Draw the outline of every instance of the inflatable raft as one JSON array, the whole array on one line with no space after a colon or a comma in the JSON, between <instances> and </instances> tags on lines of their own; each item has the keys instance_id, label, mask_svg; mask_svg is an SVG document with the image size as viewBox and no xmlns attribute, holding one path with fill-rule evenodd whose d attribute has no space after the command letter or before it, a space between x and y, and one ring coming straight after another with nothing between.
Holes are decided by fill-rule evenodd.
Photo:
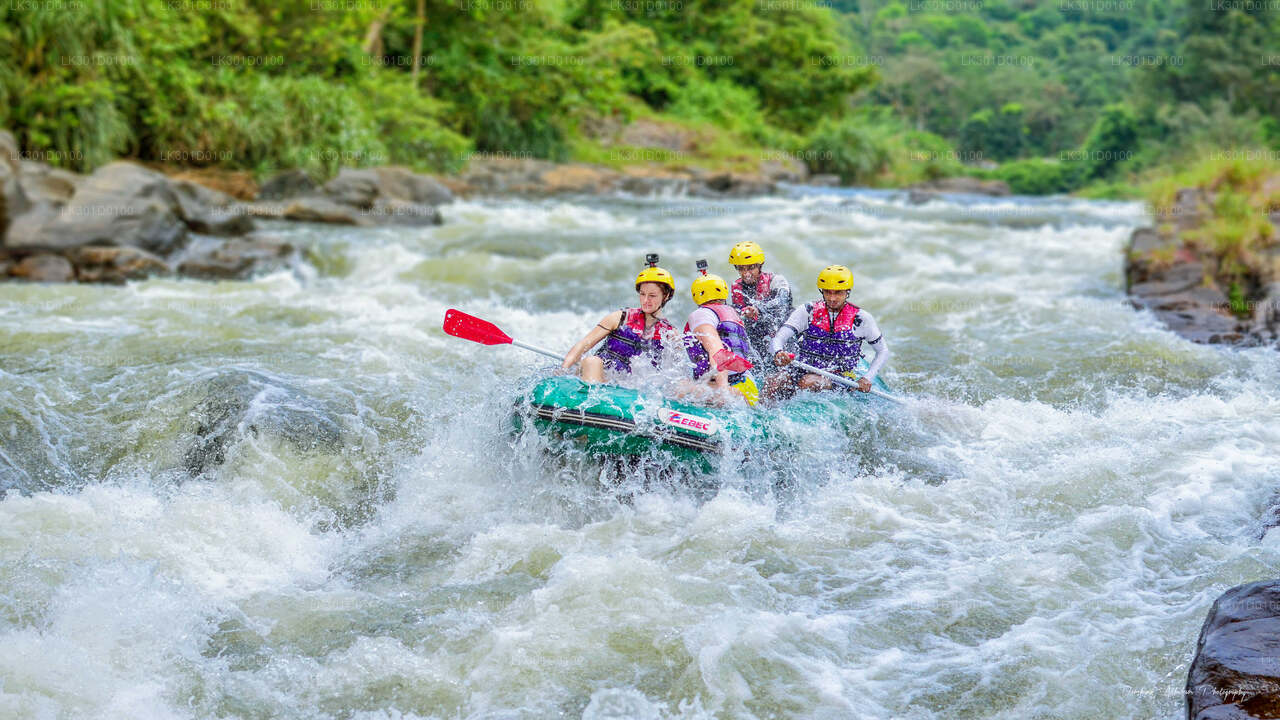
<instances>
[{"instance_id":1,"label":"inflatable raft","mask_svg":"<svg viewBox=\"0 0 1280 720\"><path fill-rule=\"evenodd\" d=\"M517 402L512 424L518 430L530 425L542 434L573 439L584 451L603 456L634 456L663 452L707 472L719 455L731 448L750 448L770 445L775 420L784 419L792 430L797 425L818 427L840 419L836 415L863 415L873 398L861 393L802 393L795 399L773 408L715 407L695 405L617 385L584 383L574 376L551 376L538 381ZM888 392L888 388L878 377L874 386Z\"/></svg>"}]
</instances>

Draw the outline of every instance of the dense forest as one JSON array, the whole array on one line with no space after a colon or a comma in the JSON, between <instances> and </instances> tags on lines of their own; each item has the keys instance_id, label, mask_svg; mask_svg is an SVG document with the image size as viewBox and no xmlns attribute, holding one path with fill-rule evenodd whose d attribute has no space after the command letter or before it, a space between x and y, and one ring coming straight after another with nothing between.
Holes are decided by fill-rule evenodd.
<instances>
[{"instance_id":1,"label":"dense forest","mask_svg":"<svg viewBox=\"0 0 1280 720\"><path fill-rule=\"evenodd\" d=\"M852 183L896 185L939 176L970 174L1007 180L1016 192L1122 193L1144 173L1181 167L1214 150L1267 155L1280 147L1280 12L1273 3L1238 1L1058 0L1052 3L998 0L454 0L24 0L0 6L0 126L12 130L29 156L82 171L123 155L147 162L269 170L301 166L326 175L341 165L405 164L435 171L457 170L474 154L604 162L646 161L741 166L783 152ZM690 148L628 153L616 130L640 119L696 137Z\"/></svg>"}]
</instances>

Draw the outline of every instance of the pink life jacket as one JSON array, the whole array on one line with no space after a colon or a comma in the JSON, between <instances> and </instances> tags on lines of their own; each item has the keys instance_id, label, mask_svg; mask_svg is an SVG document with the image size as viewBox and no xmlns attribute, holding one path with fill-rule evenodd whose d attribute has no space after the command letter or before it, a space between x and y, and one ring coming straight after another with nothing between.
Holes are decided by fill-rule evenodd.
<instances>
[{"instance_id":1,"label":"pink life jacket","mask_svg":"<svg viewBox=\"0 0 1280 720\"><path fill-rule=\"evenodd\" d=\"M734 308L740 311L749 303L744 291L744 281L740 277L732 283L731 297ZM755 286L755 300L767 300L771 289L772 273L762 272Z\"/></svg>"}]
</instances>

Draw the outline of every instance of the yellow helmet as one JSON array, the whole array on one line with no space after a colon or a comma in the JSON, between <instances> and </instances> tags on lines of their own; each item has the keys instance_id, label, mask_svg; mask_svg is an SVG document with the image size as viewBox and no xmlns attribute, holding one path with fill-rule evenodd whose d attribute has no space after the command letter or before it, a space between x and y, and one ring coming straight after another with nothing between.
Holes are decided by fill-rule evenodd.
<instances>
[{"instance_id":1,"label":"yellow helmet","mask_svg":"<svg viewBox=\"0 0 1280 720\"><path fill-rule=\"evenodd\" d=\"M729 296L729 289L724 279L717 275L711 274L704 274L694 280L691 286L691 294L695 304L700 305L715 300L727 300Z\"/></svg>"},{"instance_id":2,"label":"yellow helmet","mask_svg":"<svg viewBox=\"0 0 1280 720\"><path fill-rule=\"evenodd\" d=\"M841 265L833 265L827 267L820 272L817 279L817 287L822 290L850 290L853 286L853 276L850 269Z\"/></svg>"},{"instance_id":3,"label":"yellow helmet","mask_svg":"<svg viewBox=\"0 0 1280 720\"><path fill-rule=\"evenodd\" d=\"M750 241L746 241L735 244L729 253L729 261L733 266L760 264L765 263L765 255L763 250L756 242Z\"/></svg>"},{"instance_id":4,"label":"yellow helmet","mask_svg":"<svg viewBox=\"0 0 1280 720\"><path fill-rule=\"evenodd\" d=\"M651 266L641 271L637 276L635 281L636 289L639 292L639 287L642 283L649 282L659 283L668 287L673 294L676 288L673 276L666 270L655 266Z\"/></svg>"}]
</instances>

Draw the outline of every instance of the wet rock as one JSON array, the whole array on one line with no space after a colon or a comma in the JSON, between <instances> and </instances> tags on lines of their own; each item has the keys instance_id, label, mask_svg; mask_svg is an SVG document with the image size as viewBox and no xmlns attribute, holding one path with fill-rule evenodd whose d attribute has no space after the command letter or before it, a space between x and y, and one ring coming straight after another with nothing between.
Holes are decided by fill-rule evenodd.
<instances>
[{"instance_id":1,"label":"wet rock","mask_svg":"<svg viewBox=\"0 0 1280 720\"><path fill-rule=\"evenodd\" d=\"M301 169L293 169L274 175L261 186L256 198L261 201L284 200L314 193L319 188L309 175Z\"/></svg>"},{"instance_id":2,"label":"wet rock","mask_svg":"<svg viewBox=\"0 0 1280 720\"><path fill-rule=\"evenodd\" d=\"M937 199L940 197L939 193L927 191L915 190L908 190L907 202L912 205L922 205Z\"/></svg>"},{"instance_id":3,"label":"wet rock","mask_svg":"<svg viewBox=\"0 0 1280 720\"><path fill-rule=\"evenodd\" d=\"M184 276L202 279L243 279L259 273L267 272L287 266L296 249L291 244L269 238L251 236L247 238L235 238L199 246L182 258L177 267L178 273Z\"/></svg>"},{"instance_id":4,"label":"wet rock","mask_svg":"<svg viewBox=\"0 0 1280 720\"><path fill-rule=\"evenodd\" d=\"M202 383L201 392L204 396L188 411L194 441L184 454L184 467L194 476L223 464L232 444L248 435L259 436L266 434L284 439L299 449L335 451L343 445L343 431L336 410L291 384L256 372L238 371L219 374Z\"/></svg>"},{"instance_id":5,"label":"wet rock","mask_svg":"<svg viewBox=\"0 0 1280 720\"><path fill-rule=\"evenodd\" d=\"M53 446L48 433L38 424L38 413L34 418L29 408L0 407L0 499L9 494L25 495L52 490L65 490L81 487L83 483L62 459L58 449Z\"/></svg>"},{"instance_id":6,"label":"wet rock","mask_svg":"<svg viewBox=\"0 0 1280 720\"><path fill-rule=\"evenodd\" d=\"M1186 683L1187 715L1189 720L1209 720L1215 718L1280 718L1280 580L1268 580L1234 587L1220 596L1209 612L1200 634Z\"/></svg>"},{"instance_id":7,"label":"wet rock","mask_svg":"<svg viewBox=\"0 0 1280 720\"><path fill-rule=\"evenodd\" d=\"M1196 343L1237 345L1244 347L1276 343L1280 335L1280 315L1275 300L1280 300L1280 247L1261 248L1250 253L1251 276L1259 285L1246 283L1244 305L1233 307L1215 272L1219 262L1211 251L1184 239L1184 233L1208 219L1210 196L1199 188L1187 188L1176 193L1174 202L1168 207L1155 209L1160 228L1140 228L1132 233L1125 257L1126 288L1135 307L1149 309L1173 332Z\"/></svg>"},{"instance_id":8,"label":"wet rock","mask_svg":"<svg viewBox=\"0 0 1280 720\"><path fill-rule=\"evenodd\" d=\"M992 196L1007 196L1011 194L1008 184L999 180L986 180L970 177L953 177L937 179L916 184L908 189L945 193L972 194Z\"/></svg>"},{"instance_id":9,"label":"wet rock","mask_svg":"<svg viewBox=\"0 0 1280 720\"><path fill-rule=\"evenodd\" d=\"M776 192L776 185L759 175L732 173L725 172L711 175L704 180L696 183L690 188L690 194L703 197L746 197L771 194Z\"/></svg>"},{"instance_id":10,"label":"wet rock","mask_svg":"<svg viewBox=\"0 0 1280 720\"><path fill-rule=\"evenodd\" d=\"M466 169L459 178L477 193L486 194L497 194L521 191L535 186L539 175L543 172L552 168L554 164L544 161L519 158L473 158Z\"/></svg>"},{"instance_id":11,"label":"wet rock","mask_svg":"<svg viewBox=\"0 0 1280 720\"><path fill-rule=\"evenodd\" d=\"M169 182L165 176L132 163L117 162L101 167L82 182L66 205L49 222L24 226L21 233L11 227L6 239L6 247L61 250L87 245L131 245L162 255L180 247L188 240L187 227L179 217L177 203Z\"/></svg>"},{"instance_id":12,"label":"wet rock","mask_svg":"<svg viewBox=\"0 0 1280 720\"><path fill-rule=\"evenodd\" d=\"M25 160L21 165L21 174L19 180L23 191L33 204L42 204L60 208L70 201L81 181L82 177L73 173L41 163Z\"/></svg>"},{"instance_id":13,"label":"wet rock","mask_svg":"<svg viewBox=\"0 0 1280 720\"><path fill-rule=\"evenodd\" d=\"M834 174L818 174L809 176L808 184L823 187L835 187L840 186L841 182L840 177Z\"/></svg>"},{"instance_id":14,"label":"wet rock","mask_svg":"<svg viewBox=\"0 0 1280 720\"><path fill-rule=\"evenodd\" d=\"M370 209L379 194L379 178L374 170L344 168L339 171L338 175L323 186L324 195L334 202L360 209Z\"/></svg>"},{"instance_id":15,"label":"wet rock","mask_svg":"<svg viewBox=\"0 0 1280 720\"><path fill-rule=\"evenodd\" d=\"M282 218L295 221L316 222L350 225L367 225L372 223L369 218L361 216L360 212L353 206L341 204L321 197L304 197L295 200L285 207L281 214Z\"/></svg>"},{"instance_id":16,"label":"wet rock","mask_svg":"<svg viewBox=\"0 0 1280 720\"><path fill-rule=\"evenodd\" d=\"M15 264L10 270L11 276L34 282L67 282L75 279L75 270L71 263L63 256L47 253L39 253L25 258Z\"/></svg>"},{"instance_id":17,"label":"wet rock","mask_svg":"<svg viewBox=\"0 0 1280 720\"><path fill-rule=\"evenodd\" d=\"M28 210L32 205L20 183L20 165L17 159L17 149L13 137L7 132L0 131L0 238L2 240L12 220Z\"/></svg>"},{"instance_id":18,"label":"wet rock","mask_svg":"<svg viewBox=\"0 0 1280 720\"><path fill-rule=\"evenodd\" d=\"M69 251L68 255L76 270L76 279L81 282L121 284L129 280L143 279L152 275L161 275L170 273L170 267L159 257L140 249L129 247L86 246Z\"/></svg>"},{"instance_id":19,"label":"wet rock","mask_svg":"<svg viewBox=\"0 0 1280 720\"><path fill-rule=\"evenodd\" d=\"M378 179L380 198L421 205L441 205L454 201L453 193L435 178L410 171L406 168L392 166L375 168L375 173Z\"/></svg>"},{"instance_id":20,"label":"wet rock","mask_svg":"<svg viewBox=\"0 0 1280 720\"><path fill-rule=\"evenodd\" d=\"M192 231L204 234L222 236L238 236L252 232L255 228L252 218L240 207L235 199L229 195L186 180L182 180L172 183L173 194L177 204L178 215Z\"/></svg>"}]
</instances>

